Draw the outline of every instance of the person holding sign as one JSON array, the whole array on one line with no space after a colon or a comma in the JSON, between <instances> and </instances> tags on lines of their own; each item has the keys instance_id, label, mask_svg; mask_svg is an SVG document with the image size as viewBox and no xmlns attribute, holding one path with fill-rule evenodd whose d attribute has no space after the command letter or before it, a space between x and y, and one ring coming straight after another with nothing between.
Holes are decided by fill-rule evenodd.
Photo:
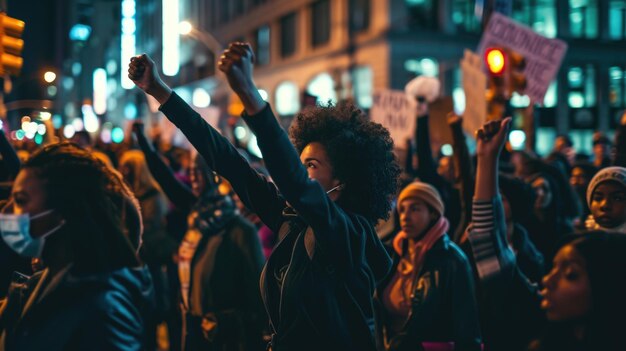
<instances>
[{"instance_id":1,"label":"person holding sign","mask_svg":"<svg viewBox=\"0 0 626 351\"><path fill-rule=\"evenodd\" d=\"M319 106L305 110L297 115L290 131L295 147L278 123L268 103L262 99L252 79L254 56L250 44L232 43L220 58L219 69L225 74L230 86L242 101L245 110L242 116L256 135L268 170L274 183L256 172L230 143L207 123L159 78L153 61L144 55L132 58L129 68L129 76L142 90L156 98L165 114L186 136L213 170L228 180L245 205L259 215L262 221L279 236L279 243L267 261L261 276L261 294L269 316L272 333L270 346L273 351L290 350L375 350L373 294L377 283L385 277L391 266L390 257L375 233L373 223L388 216L399 173L393 153L393 143L386 129L370 120L353 105Z\"/></svg>"}]
</instances>

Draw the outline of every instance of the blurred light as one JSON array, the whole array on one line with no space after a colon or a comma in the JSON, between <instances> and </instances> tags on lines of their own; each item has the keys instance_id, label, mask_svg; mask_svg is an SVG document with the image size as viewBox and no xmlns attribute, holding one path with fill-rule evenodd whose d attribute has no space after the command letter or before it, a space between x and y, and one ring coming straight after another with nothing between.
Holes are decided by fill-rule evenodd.
<instances>
[{"instance_id":1,"label":"blurred light","mask_svg":"<svg viewBox=\"0 0 626 351\"><path fill-rule=\"evenodd\" d=\"M88 132L93 133L97 131L99 127L99 121L97 115L95 114L92 105L84 104L81 109L83 116L85 130Z\"/></svg>"},{"instance_id":2,"label":"blurred light","mask_svg":"<svg viewBox=\"0 0 626 351\"><path fill-rule=\"evenodd\" d=\"M505 57L503 51L499 49L492 48L487 50L485 57L488 70L491 74L498 75L502 74L504 70L505 66Z\"/></svg>"},{"instance_id":3,"label":"blurred light","mask_svg":"<svg viewBox=\"0 0 626 351\"><path fill-rule=\"evenodd\" d=\"M56 129L60 129L62 125L63 121L61 115L55 114L52 118L52 123L54 128Z\"/></svg>"},{"instance_id":4,"label":"blurred light","mask_svg":"<svg viewBox=\"0 0 626 351\"><path fill-rule=\"evenodd\" d=\"M82 119L80 118L76 118L72 121L72 125L73 127L75 132L79 132L83 130L84 128L84 124Z\"/></svg>"},{"instance_id":5,"label":"blurred light","mask_svg":"<svg viewBox=\"0 0 626 351\"><path fill-rule=\"evenodd\" d=\"M97 114L101 115L105 113L107 109L107 74L104 68L96 68L93 73L93 111Z\"/></svg>"},{"instance_id":6,"label":"blurred light","mask_svg":"<svg viewBox=\"0 0 626 351\"><path fill-rule=\"evenodd\" d=\"M56 75L54 72L48 71L44 73L44 79L47 83L51 83L55 81L56 77Z\"/></svg>"},{"instance_id":7,"label":"blurred light","mask_svg":"<svg viewBox=\"0 0 626 351\"><path fill-rule=\"evenodd\" d=\"M449 144L445 144L441 147L441 151L444 156L452 156L453 154L453 147Z\"/></svg>"},{"instance_id":8,"label":"blurred light","mask_svg":"<svg viewBox=\"0 0 626 351\"><path fill-rule=\"evenodd\" d=\"M249 152L255 156L259 158L262 158L262 154L260 148L259 148L257 143L257 139L255 135L252 135L249 140L247 146Z\"/></svg>"},{"instance_id":9,"label":"blurred light","mask_svg":"<svg viewBox=\"0 0 626 351\"><path fill-rule=\"evenodd\" d=\"M186 21L181 21L178 25L178 30L180 35L189 35L193 29L193 27L190 22Z\"/></svg>"},{"instance_id":10,"label":"blurred light","mask_svg":"<svg viewBox=\"0 0 626 351\"><path fill-rule=\"evenodd\" d=\"M114 143L121 143L124 139L124 134L123 130L119 127L116 127L112 129L111 134L111 138Z\"/></svg>"},{"instance_id":11,"label":"blurred light","mask_svg":"<svg viewBox=\"0 0 626 351\"><path fill-rule=\"evenodd\" d=\"M76 116L76 108L74 104L70 102L68 102L65 106L64 111L65 115L70 118Z\"/></svg>"},{"instance_id":12,"label":"blurred light","mask_svg":"<svg viewBox=\"0 0 626 351\"><path fill-rule=\"evenodd\" d=\"M423 58L425 59L421 59L420 63L422 74L426 76L437 77L438 75L438 65L433 59L427 58Z\"/></svg>"},{"instance_id":13,"label":"blurred light","mask_svg":"<svg viewBox=\"0 0 626 351\"><path fill-rule=\"evenodd\" d=\"M75 134L75 129L73 125L66 125L63 129L63 134L66 139L71 139Z\"/></svg>"},{"instance_id":14,"label":"blurred light","mask_svg":"<svg viewBox=\"0 0 626 351\"><path fill-rule=\"evenodd\" d=\"M409 59L404 62L404 69L410 72L421 73L421 65L419 61L414 59Z\"/></svg>"},{"instance_id":15,"label":"blurred light","mask_svg":"<svg viewBox=\"0 0 626 351\"><path fill-rule=\"evenodd\" d=\"M179 0L162 0L162 65L163 73L168 76L175 76L179 71L179 54L180 50L179 45L179 39L180 39L178 27L179 23Z\"/></svg>"},{"instance_id":16,"label":"blurred light","mask_svg":"<svg viewBox=\"0 0 626 351\"><path fill-rule=\"evenodd\" d=\"M0 121L0 130L3 130L4 124L4 123L1 119Z\"/></svg>"},{"instance_id":17,"label":"blurred light","mask_svg":"<svg viewBox=\"0 0 626 351\"><path fill-rule=\"evenodd\" d=\"M81 63L77 62L76 62L72 64L72 66L71 70L73 75L76 76L80 75L82 71L82 67Z\"/></svg>"},{"instance_id":18,"label":"blurred light","mask_svg":"<svg viewBox=\"0 0 626 351\"><path fill-rule=\"evenodd\" d=\"M69 37L71 40L76 41L87 41L91 33L91 27L87 25L83 24L75 24L70 30Z\"/></svg>"},{"instance_id":19,"label":"blurred light","mask_svg":"<svg viewBox=\"0 0 626 351\"><path fill-rule=\"evenodd\" d=\"M290 81L286 81L281 83L280 83L276 89L275 96L276 111L279 115L283 116L296 114L300 108L300 100L298 88L296 84Z\"/></svg>"},{"instance_id":20,"label":"blurred light","mask_svg":"<svg viewBox=\"0 0 626 351\"><path fill-rule=\"evenodd\" d=\"M47 91L48 95L52 97L56 96L57 92L57 87L55 86L49 86L47 89Z\"/></svg>"},{"instance_id":21,"label":"blurred light","mask_svg":"<svg viewBox=\"0 0 626 351\"><path fill-rule=\"evenodd\" d=\"M102 129L100 136L101 140L105 143L111 143L112 139L112 133L111 129Z\"/></svg>"},{"instance_id":22,"label":"blurred light","mask_svg":"<svg viewBox=\"0 0 626 351\"><path fill-rule=\"evenodd\" d=\"M211 98L209 94L205 89L201 88L197 88L193 91L192 96L192 102L194 106L201 108L205 108L209 106L211 102Z\"/></svg>"},{"instance_id":23,"label":"blurred light","mask_svg":"<svg viewBox=\"0 0 626 351\"><path fill-rule=\"evenodd\" d=\"M117 99L113 98L109 98L108 101L107 105L110 110L115 110L117 107Z\"/></svg>"},{"instance_id":24,"label":"blurred light","mask_svg":"<svg viewBox=\"0 0 626 351\"><path fill-rule=\"evenodd\" d=\"M259 89L258 91L264 101L267 101L269 96L268 95L267 91L266 91L263 89Z\"/></svg>"},{"instance_id":25,"label":"blurred light","mask_svg":"<svg viewBox=\"0 0 626 351\"><path fill-rule=\"evenodd\" d=\"M524 144L526 140L526 136L523 130L512 130L509 136L509 141L511 145L511 147L515 150L520 150L524 148Z\"/></svg>"},{"instance_id":26,"label":"blurred light","mask_svg":"<svg viewBox=\"0 0 626 351\"><path fill-rule=\"evenodd\" d=\"M136 50L136 24L135 20L136 10L136 5L135 0L122 0L122 20L121 27L122 25L121 46L121 66L127 65L135 54ZM122 69L120 70L121 84L124 89L130 89L135 86L128 76L126 70Z\"/></svg>"},{"instance_id":27,"label":"blurred light","mask_svg":"<svg viewBox=\"0 0 626 351\"><path fill-rule=\"evenodd\" d=\"M53 115L49 112L43 111L38 115L40 115L40 119L45 121L50 119L52 116Z\"/></svg>"},{"instance_id":28,"label":"blurred light","mask_svg":"<svg viewBox=\"0 0 626 351\"><path fill-rule=\"evenodd\" d=\"M37 132L38 128L38 124L35 122L29 122L25 129L23 128L28 135L30 135L34 136Z\"/></svg>"},{"instance_id":29,"label":"blurred light","mask_svg":"<svg viewBox=\"0 0 626 351\"><path fill-rule=\"evenodd\" d=\"M46 125L44 124L39 124L37 127L37 133L41 135L42 135L46 134L47 130Z\"/></svg>"},{"instance_id":30,"label":"blurred light","mask_svg":"<svg viewBox=\"0 0 626 351\"><path fill-rule=\"evenodd\" d=\"M16 139L19 140L23 140L24 136L25 136L25 132L21 129L17 131L16 132Z\"/></svg>"},{"instance_id":31,"label":"blurred light","mask_svg":"<svg viewBox=\"0 0 626 351\"><path fill-rule=\"evenodd\" d=\"M530 105L530 100L529 96L525 95L521 95L516 92L513 92L510 102L512 107L518 108L522 108L527 107Z\"/></svg>"},{"instance_id":32,"label":"blurred light","mask_svg":"<svg viewBox=\"0 0 626 351\"><path fill-rule=\"evenodd\" d=\"M30 116L25 116L27 115L23 116L21 120L22 124L26 122L26 123L31 122L31 120Z\"/></svg>"},{"instance_id":33,"label":"blurred light","mask_svg":"<svg viewBox=\"0 0 626 351\"><path fill-rule=\"evenodd\" d=\"M112 75L116 73L117 69L117 65L116 61L111 59L106 63L106 72L110 75Z\"/></svg>"},{"instance_id":34,"label":"blurred light","mask_svg":"<svg viewBox=\"0 0 626 351\"><path fill-rule=\"evenodd\" d=\"M41 145L43 141L43 136L39 134L37 134L34 139L36 144L39 145Z\"/></svg>"},{"instance_id":35,"label":"blurred light","mask_svg":"<svg viewBox=\"0 0 626 351\"><path fill-rule=\"evenodd\" d=\"M325 104L329 101L334 103L337 101L335 87L335 83L333 79L330 74L326 73L321 73L313 78L309 83L307 87L307 92L313 95L317 96L317 102Z\"/></svg>"},{"instance_id":36,"label":"blurred light","mask_svg":"<svg viewBox=\"0 0 626 351\"><path fill-rule=\"evenodd\" d=\"M581 92L570 92L568 98L568 102L570 107L575 108L580 108L584 107L584 98Z\"/></svg>"},{"instance_id":37,"label":"blurred light","mask_svg":"<svg viewBox=\"0 0 626 351\"><path fill-rule=\"evenodd\" d=\"M454 108L454 112L459 115L461 115L464 113L466 106L466 98L465 93L462 87L457 87L453 89L452 97L453 97Z\"/></svg>"},{"instance_id":38,"label":"blurred light","mask_svg":"<svg viewBox=\"0 0 626 351\"><path fill-rule=\"evenodd\" d=\"M244 127L240 126L237 126L234 130L234 136L239 140L241 140L245 138L247 134L247 132Z\"/></svg>"},{"instance_id":39,"label":"blurred light","mask_svg":"<svg viewBox=\"0 0 626 351\"><path fill-rule=\"evenodd\" d=\"M133 120L137 117L137 110L136 106L132 103L127 103L124 109L124 114L126 119Z\"/></svg>"},{"instance_id":40,"label":"blurred light","mask_svg":"<svg viewBox=\"0 0 626 351\"><path fill-rule=\"evenodd\" d=\"M71 77L65 77L62 82L63 88L67 90L71 90L74 86L74 79Z\"/></svg>"}]
</instances>

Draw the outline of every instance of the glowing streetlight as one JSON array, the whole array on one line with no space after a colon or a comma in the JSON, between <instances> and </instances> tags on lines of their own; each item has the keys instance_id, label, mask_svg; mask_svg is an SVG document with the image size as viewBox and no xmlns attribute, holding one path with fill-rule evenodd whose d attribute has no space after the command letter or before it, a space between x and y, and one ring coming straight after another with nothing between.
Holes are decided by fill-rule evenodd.
<instances>
[{"instance_id":1,"label":"glowing streetlight","mask_svg":"<svg viewBox=\"0 0 626 351\"><path fill-rule=\"evenodd\" d=\"M56 77L56 75L55 73L51 71L46 71L44 75L44 79L47 83L51 83L55 81Z\"/></svg>"},{"instance_id":2,"label":"glowing streetlight","mask_svg":"<svg viewBox=\"0 0 626 351\"><path fill-rule=\"evenodd\" d=\"M179 34L182 35L188 35L192 32L193 28L193 27L189 21L181 21L178 25Z\"/></svg>"}]
</instances>

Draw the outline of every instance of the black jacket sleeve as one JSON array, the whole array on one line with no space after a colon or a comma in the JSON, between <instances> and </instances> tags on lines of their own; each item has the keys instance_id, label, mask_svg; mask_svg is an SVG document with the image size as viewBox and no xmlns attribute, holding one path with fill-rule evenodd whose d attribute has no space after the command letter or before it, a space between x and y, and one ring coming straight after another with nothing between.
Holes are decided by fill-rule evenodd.
<instances>
[{"instance_id":1,"label":"black jacket sleeve","mask_svg":"<svg viewBox=\"0 0 626 351\"><path fill-rule=\"evenodd\" d=\"M460 188L461 212L458 226L454 236L454 242L460 244L462 238L465 231L471 220L472 199L474 194L475 179L473 166L461 124L456 124L451 127L453 138L453 158L455 169L455 175Z\"/></svg>"},{"instance_id":2,"label":"black jacket sleeve","mask_svg":"<svg viewBox=\"0 0 626 351\"><path fill-rule=\"evenodd\" d=\"M429 131L429 116L417 118L416 129L416 151L418 159L418 165L417 174L421 181L432 184L436 187L440 188L445 181L437 172L437 166L435 160L432 155L431 145Z\"/></svg>"},{"instance_id":3,"label":"black jacket sleeve","mask_svg":"<svg viewBox=\"0 0 626 351\"><path fill-rule=\"evenodd\" d=\"M145 156L149 170L168 198L176 207L184 211L189 210L197 200L189 188L178 180L175 176L172 171L162 159L160 155L151 147L149 142L142 133L137 136L138 143Z\"/></svg>"},{"instance_id":4,"label":"black jacket sleeve","mask_svg":"<svg viewBox=\"0 0 626 351\"><path fill-rule=\"evenodd\" d=\"M615 156L613 166L626 167L626 124L621 124L616 132L615 139Z\"/></svg>"},{"instance_id":5,"label":"black jacket sleeve","mask_svg":"<svg viewBox=\"0 0 626 351\"><path fill-rule=\"evenodd\" d=\"M285 206L285 201L281 198L275 185L254 170L232 145L228 140L212 127L196 112L179 97L176 93L172 93L169 99L159 108L185 135L191 143L205 159L209 167L228 180L244 204L259 216L264 223L273 231L277 232L283 220L282 211Z\"/></svg>"},{"instance_id":6,"label":"black jacket sleeve","mask_svg":"<svg viewBox=\"0 0 626 351\"><path fill-rule=\"evenodd\" d=\"M296 150L288 138L284 130L279 125L268 104L262 111L253 116L244 115L245 120L258 138L258 144L264 156L266 166L281 193L298 214L313 230L316 242L333 262L338 270L349 270L363 264L364 246L369 236L375 235L372 225L364 217L347 214L329 198L325 191L317 181L309 179L308 174ZM387 271L390 261L382 244L377 238L374 242L376 253L386 257L387 265L383 268Z\"/></svg>"}]
</instances>

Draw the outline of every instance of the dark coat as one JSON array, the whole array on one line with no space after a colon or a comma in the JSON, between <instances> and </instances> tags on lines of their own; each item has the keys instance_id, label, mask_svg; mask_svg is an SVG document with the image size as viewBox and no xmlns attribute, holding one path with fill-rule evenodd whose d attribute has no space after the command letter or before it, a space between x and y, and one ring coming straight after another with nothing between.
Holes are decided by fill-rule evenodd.
<instances>
[{"instance_id":1,"label":"dark coat","mask_svg":"<svg viewBox=\"0 0 626 351\"><path fill-rule=\"evenodd\" d=\"M297 152L280 126L268 105L257 115L243 117L256 135L266 164L275 184L255 171L229 142L208 124L179 97L174 92L161 109L166 115L187 137L213 170L228 179L244 204L258 215L264 223L282 239L266 264L262 278L263 298L273 326L273 350L375 350L374 336L373 295L376 285L389 271L391 262L371 223L362 216L348 213L330 199L317 181L310 180ZM299 218L284 218L283 214L287 201L295 209Z\"/></svg>"},{"instance_id":2,"label":"dark coat","mask_svg":"<svg viewBox=\"0 0 626 351\"><path fill-rule=\"evenodd\" d=\"M146 268L123 268L115 271L94 275L74 275L70 269L57 275L53 281L46 270L35 274L21 287L16 287L11 291L6 304L0 314L0 350L17 351L42 350L142 350L144 335L143 317L151 311L154 296L150 276Z\"/></svg>"},{"instance_id":3,"label":"dark coat","mask_svg":"<svg viewBox=\"0 0 626 351\"><path fill-rule=\"evenodd\" d=\"M379 329L383 334L382 339L387 341L389 350L419 350L421 342L455 342L455 350L480 350L481 339L478 315L478 311L474 294L474 281L470 265L467 258L460 248L450 240L448 236L444 234L426 254L422 268L416 279L414 292L412 296L412 307L403 330L396 335L388 335L385 324L387 318L383 308L379 320L381 325ZM378 288L378 297L382 295L397 268L401 257L390 248L394 253L394 263L392 272L384 282Z\"/></svg>"}]
</instances>

